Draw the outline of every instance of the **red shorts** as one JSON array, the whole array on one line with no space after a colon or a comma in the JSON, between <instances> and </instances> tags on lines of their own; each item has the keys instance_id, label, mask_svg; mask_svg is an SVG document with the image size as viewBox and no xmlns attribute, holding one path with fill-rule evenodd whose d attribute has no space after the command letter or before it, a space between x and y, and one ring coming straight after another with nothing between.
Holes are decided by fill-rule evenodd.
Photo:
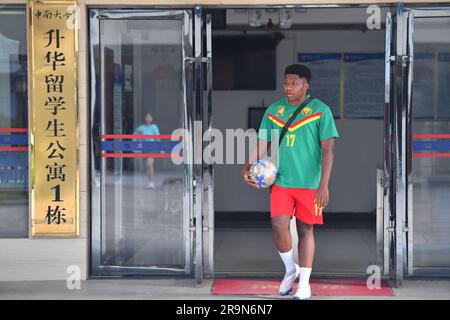
<instances>
[{"instance_id":1,"label":"red shorts","mask_svg":"<svg viewBox=\"0 0 450 320\"><path fill-rule=\"evenodd\" d=\"M291 216L293 215L302 222L308 224L323 224L323 220L322 209L317 208L314 202L316 190L314 189L293 188L289 188L273 185L270 192L271 193L270 200L270 207L271 217L282 216Z\"/></svg>"}]
</instances>

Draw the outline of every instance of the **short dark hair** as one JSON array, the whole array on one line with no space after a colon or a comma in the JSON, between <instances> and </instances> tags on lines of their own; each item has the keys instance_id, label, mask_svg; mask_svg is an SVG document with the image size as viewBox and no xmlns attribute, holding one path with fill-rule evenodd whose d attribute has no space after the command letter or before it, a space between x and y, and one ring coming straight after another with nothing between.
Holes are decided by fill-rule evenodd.
<instances>
[{"instance_id":1,"label":"short dark hair","mask_svg":"<svg viewBox=\"0 0 450 320\"><path fill-rule=\"evenodd\" d=\"M305 78L309 84L312 78L311 71L307 66L300 64L292 64L288 66L285 69L284 75L286 76L286 74L295 74L299 76L301 78Z\"/></svg>"}]
</instances>

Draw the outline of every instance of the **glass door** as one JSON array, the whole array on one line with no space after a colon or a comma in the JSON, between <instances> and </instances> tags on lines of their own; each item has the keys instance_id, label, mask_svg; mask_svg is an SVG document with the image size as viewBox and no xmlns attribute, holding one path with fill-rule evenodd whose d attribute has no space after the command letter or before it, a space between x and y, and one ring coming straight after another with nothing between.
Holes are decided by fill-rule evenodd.
<instances>
[{"instance_id":1,"label":"glass door","mask_svg":"<svg viewBox=\"0 0 450 320\"><path fill-rule=\"evenodd\" d=\"M448 277L450 270L450 160L450 8L423 8L407 8L410 21L410 27L408 37L412 61L411 73L409 75L409 89L412 93L408 120L407 137L411 142L408 146L407 160L408 166L408 209L407 214L410 221L409 228L411 234L408 240L408 275L447 275Z\"/></svg>"},{"instance_id":2,"label":"glass door","mask_svg":"<svg viewBox=\"0 0 450 320\"><path fill-rule=\"evenodd\" d=\"M195 234L198 229L195 225L194 193L195 169L192 161L193 139L188 135L176 135L174 130L181 129L191 132L196 107L194 82L198 60L194 59L192 10L152 10L96 9L90 11L91 159L91 274L95 276L114 276L166 274L193 274L195 267L203 262L194 260L198 239ZM172 153L173 147L179 147L180 153Z\"/></svg>"},{"instance_id":3,"label":"glass door","mask_svg":"<svg viewBox=\"0 0 450 320\"><path fill-rule=\"evenodd\" d=\"M385 181L385 259L389 264L388 269L391 278L398 287L402 284L404 276L423 275L448 275L450 268L450 239L448 231L450 227L449 201L450 181L450 85L450 12L449 8L429 7L409 7L399 4L396 13L392 16L391 31L387 33L387 39L391 36L386 49L386 100L390 117L386 129L389 134L385 146L387 166Z\"/></svg>"}]
</instances>

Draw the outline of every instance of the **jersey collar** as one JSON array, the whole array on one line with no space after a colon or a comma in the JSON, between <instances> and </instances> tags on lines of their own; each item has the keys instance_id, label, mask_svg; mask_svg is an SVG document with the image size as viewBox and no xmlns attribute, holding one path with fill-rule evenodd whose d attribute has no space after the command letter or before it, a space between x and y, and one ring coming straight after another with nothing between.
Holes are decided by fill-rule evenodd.
<instances>
[{"instance_id":1,"label":"jersey collar","mask_svg":"<svg viewBox=\"0 0 450 320\"><path fill-rule=\"evenodd\" d=\"M294 105L290 104L289 99L288 101L287 97L284 97L284 103L287 108L297 108L298 106L299 105ZM307 94L306 98L307 100L310 96L311 95Z\"/></svg>"}]
</instances>

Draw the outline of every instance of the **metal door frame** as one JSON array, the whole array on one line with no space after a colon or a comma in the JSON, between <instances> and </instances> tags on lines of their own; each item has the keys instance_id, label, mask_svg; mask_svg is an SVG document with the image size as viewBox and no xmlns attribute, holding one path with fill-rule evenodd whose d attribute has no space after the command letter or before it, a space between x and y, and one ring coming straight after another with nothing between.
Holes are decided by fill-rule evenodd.
<instances>
[{"instance_id":1,"label":"metal door frame","mask_svg":"<svg viewBox=\"0 0 450 320\"><path fill-rule=\"evenodd\" d=\"M411 252L410 239L412 235L408 228L412 222L407 214L408 206L410 200L409 177L407 157L410 141L408 137L410 123L409 118L411 107L411 88L410 84L412 73L412 53L409 40L411 24L410 13L405 11L403 4L398 4L395 14L388 13L386 19L385 83L385 170L384 193L384 273L390 277L395 287L400 287L403 282L405 270L408 270L409 265L408 260L412 258Z\"/></svg>"},{"instance_id":2,"label":"metal door frame","mask_svg":"<svg viewBox=\"0 0 450 320\"><path fill-rule=\"evenodd\" d=\"M213 165L209 164L204 166L204 180L207 185L206 190L206 205L207 209L205 214L206 218L206 223L208 231L207 234L207 239L208 250L204 252L207 256L206 272L208 276L213 277L214 273L214 224L215 220L214 209L214 174ZM213 110L212 97L212 25L212 16L208 14L205 21L206 25L206 56L209 61L207 69L207 87L208 85L207 94L207 115L203 117L207 121L206 126L208 134L209 143L212 137L210 133L213 127L213 121L212 114Z\"/></svg>"},{"instance_id":3,"label":"metal door frame","mask_svg":"<svg viewBox=\"0 0 450 320\"><path fill-rule=\"evenodd\" d=\"M205 14L201 6L196 6L195 11L195 22L196 20L195 35L196 39L201 39L196 47L196 60L201 61L198 75L202 80L198 80L206 85L196 92L199 94L199 116L198 120L201 121L203 140L195 141L196 145L201 146L202 154L206 146L212 142L212 135L211 133L213 124L212 113L212 14ZM202 213L202 224L201 228L203 235L201 240L202 244L202 251L202 257L198 256L201 260L203 276L210 278L214 276L214 174L211 159L206 159L202 156L202 164L198 169L198 173L202 183L201 184L202 188L201 193L202 200L201 204L203 207L199 209L198 214ZM201 281L198 276L197 281Z\"/></svg>"},{"instance_id":4,"label":"metal door frame","mask_svg":"<svg viewBox=\"0 0 450 320\"><path fill-rule=\"evenodd\" d=\"M394 259L391 277L395 280L395 286L399 288L403 283L404 272L407 267L405 257L407 257L406 247L407 243L405 238L408 226L408 222L406 214L407 206L407 193L406 148L408 140L406 135L407 131L407 117L410 104L410 100L409 91L407 83L408 79L408 74L412 69L410 66L411 59L408 49L408 13L405 12L402 5L398 5L396 15L395 40L396 46L394 54L394 68L393 104L394 114L393 119L394 133L395 137L393 141L393 159L395 163L393 166L394 172L395 208L393 229L394 231L394 249L392 258Z\"/></svg>"},{"instance_id":5,"label":"metal door frame","mask_svg":"<svg viewBox=\"0 0 450 320\"><path fill-rule=\"evenodd\" d=\"M393 25L392 16L389 11L386 16L385 64L385 100L384 133L384 168L383 191L383 225L384 235L383 239L384 253L383 263L384 275L391 275L391 259L390 255L392 251L390 247L393 243L393 233L391 232L393 224L393 214L394 210L393 203L393 185L392 170L393 164L392 160L393 132L392 120L393 116L391 99L392 101L391 84L393 79L391 68L392 61L391 57L393 48Z\"/></svg>"},{"instance_id":6,"label":"metal door frame","mask_svg":"<svg viewBox=\"0 0 450 320\"><path fill-rule=\"evenodd\" d=\"M193 178L194 174L193 161L193 142L192 135L188 134L189 138L185 139L184 164L186 174L184 180L183 208L185 256L184 269L153 267L135 267L105 266L101 265L101 229L102 204L103 193L99 183L104 184L102 176L95 167L95 149L96 143L100 143L100 138L104 130L102 125L104 121L100 117L104 116L104 103L102 99L104 91L102 77L102 65L101 56L98 51L100 47L100 19L107 19L131 19L144 19L148 20L175 19L183 21L182 34L183 69L182 80L184 91L184 96L185 113L183 117L185 129L189 134L193 129L193 112L194 108L192 67L189 61L194 49L193 45L192 10L186 9L160 9L156 8L146 9L113 9L89 8L89 55L90 107L90 131L89 147L90 153L90 189L91 193L90 202L91 217L90 226L90 275L95 276L153 275L192 275L193 269L194 232L193 225ZM105 160L101 157L102 165L103 169ZM98 141L94 141L96 133Z\"/></svg>"},{"instance_id":7,"label":"metal door frame","mask_svg":"<svg viewBox=\"0 0 450 320\"><path fill-rule=\"evenodd\" d=\"M393 124L393 116L394 104L390 92L392 77L390 76L392 63L390 51L396 47L390 45L390 41L393 36L392 31L388 33L389 26L392 27L392 17L388 11L389 21L386 21L386 41L385 96L384 139L384 150L383 191L383 217L377 217L376 232L377 237L376 241L377 257L377 261L383 268L383 279L390 275L390 251L389 244L395 242L388 239L394 235L389 225L394 223L390 221L390 217L393 217L395 212L395 204L392 203L395 198L395 191L393 183L395 179L393 166L396 164L392 158L392 152L394 144ZM203 196L211 194L211 201L205 199L206 204L203 210L205 219L203 230L209 232L207 236L203 238L205 242L207 238L209 242L208 251L204 251L204 260L209 260L204 269L207 276L214 276L214 254L213 249L214 245L213 241L214 237L214 219L213 196L214 179L212 166L204 165L204 171L209 179L209 183L203 181L204 189ZM303 5L299 4L289 5L275 5L271 4L265 5L258 5L245 4L241 5L219 5L212 7L204 4L203 8L207 9L211 8L234 9L262 9L285 8L293 9L298 8L329 8L329 5L313 4L315 5ZM343 4L338 6L341 9L360 7L366 7L370 4L357 4L353 5ZM208 118L208 130L211 130L212 120L211 115L212 109L208 109L208 114L204 115L204 119ZM395 4L380 4L379 7L395 9ZM359 277L364 274L355 274L349 273L344 276ZM229 271L223 275L233 275ZM342 274L331 274L334 276L342 276ZM208 67L208 77L209 71L213 67ZM211 102L209 99L208 108ZM212 84L208 80L209 86ZM331 275L327 272L326 276ZM204 174L203 179L206 179Z\"/></svg>"},{"instance_id":8,"label":"metal door frame","mask_svg":"<svg viewBox=\"0 0 450 320\"><path fill-rule=\"evenodd\" d=\"M210 132L212 128L212 20L211 14L205 14L202 6L195 6L194 11L194 56L188 60L195 65L195 84L194 88L195 100L195 113L194 117L195 123L193 131L194 135L194 156L195 160L194 171L194 200L195 220L193 226L195 230L195 269L196 281L199 285L205 276L212 277L214 273L214 217L213 194L213 169L211 164L207 164L204 158L203 154L206 144L211 141Z\"/></svg>"}]
</instances>

